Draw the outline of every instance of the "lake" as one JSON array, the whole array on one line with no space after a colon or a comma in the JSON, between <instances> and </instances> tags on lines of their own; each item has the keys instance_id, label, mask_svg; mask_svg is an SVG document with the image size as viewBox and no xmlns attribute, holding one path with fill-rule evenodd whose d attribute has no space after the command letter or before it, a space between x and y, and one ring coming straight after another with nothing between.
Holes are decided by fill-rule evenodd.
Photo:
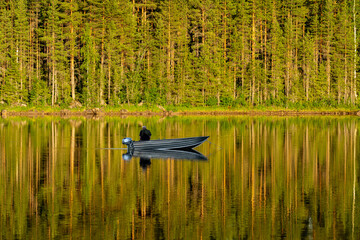
<instances>
[{"instance_id":1,"label":"lake","mask_svg":"<svg viewBox=\"0 0 360 240\"><path fill-rule=\"evenodd\" d=\"M226 239L357 239L360 234L360 213L359 170L360 162L359 117L297 117L199 116L195 117L105 117L97 119L85 118L23 118L17 117L0 119L0 239ZM140 129L144 124L152 133L152 139L210 136L208 140L194 149L205 156L206 160L175 159L171 156L163 158L154 158L143 161L137 156L126 160L122 158L127 151L121 140L128 136L138 141Z\"/></svg>"}]
</instances>

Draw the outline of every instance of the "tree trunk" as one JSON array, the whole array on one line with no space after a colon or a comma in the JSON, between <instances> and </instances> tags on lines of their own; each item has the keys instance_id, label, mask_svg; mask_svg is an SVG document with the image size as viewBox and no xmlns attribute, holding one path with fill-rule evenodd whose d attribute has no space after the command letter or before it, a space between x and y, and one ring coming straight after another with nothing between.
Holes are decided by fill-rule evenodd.
<instances>
[{"instance_id":1,"label":"tree trunk","mask_svg":"<svg viewBox=\"0 0 360 240\"><path fill-rule=\"evenodd\" d=\"M331 80L331 66L330 51L331 53L330 46L330 39L329 39L328 39L326 43L327 52L326 69L327 85L327 94L329 98L330 96ZM329 38L329 35L328 37Z\"/></svg>"},{"instance_id":2,"label":"tree trunk","mask_svg":"<svg viewBox=\"0 0 360 240\"><path fill-rule=\"evenodd\" d=\"M33 29L33 20L32 18L34 14L33 15L33 10L30 11L29 26L29 57L28 62L29 60L28 73L29 71L28 78L28 90L30 91L32 87L32 83L33 63L33 35L32 35L34 30Z\"/></svg>"},{"instance_id":3,"label":"tree trunk","mask_svg":"<svg viewBox=\"0 0 360 240\"><path fill-rule=\"evenodd\" d=\"M69 38L70 44L70 71L71 89L71 96L74 102L75 100L75 70L74 61L75 45L74 41L75 41L74 33L73 18L73 14L72 10L73 4L72 6L73 0L71 0L70 3L71 4L70 9L70 40Z\"/></svg>"},{"instance_id":4,"label":"tree trunk","mask_svg":"<svg viewBox=\"0 0 360 240\"><path fill-rule=\"evenodd\" d=\"M286 98L289 98L290 87L291 63L291 43L290 45L291 37L291 29L288 29L289 33L288 31L287 45L286 70L285 88L285 94ZM290 23L292 21L291 18L290 12L288 12L288 16L287 18Z\"/></svg>"},{"instance_id":5,"label":"tree trunk","mask_svg":"<svg viewBox=\"0 0 360 240\"><path fill-rule=\"evenodd\" d=\"M354 63L354 80L353 78L354 85L353 94L354 96L353 103L355 103L357 99L357 36L356 19L356 0L354 0L353 3L353 19L354 25L353 29L354 35L354 55L353 59Z\"/></svg>"},{"instance_id":6,"label":"tree trunk","mask_svg":"<svg viewBox=\"0 0 360 240\"><path fill-rule=\"evenodd\" d=\"M202 7L201 10L202 34L202 46L206 45L205 44L205 14L204 7ZM205 104L206 103L205 84L202 85L202 90L203 104ZM203 72L207 77L207 70L204 65L203 68ZM200 56L199 55L199 47L197 47L196 50L196 57Z\"/></svg>"},{"instance_id":7,"label":"tree trunk","mask_svg":"<svg viewBox=\"0 0 360 240\"><path fill-rule=\"evenodd\" d=\"M347 70L348 72L347 59L347 40L346 29L345 31L345 37L344 60L344 102L347 103L348 99L348 77ZM348 21L345 21L345 30L346 28L346 22Z\"/></svg>"},{"instance_id":8,"label":"tree trunk","mask_svg":"<svg viewBox=\"0 0 360 240\"><path fill-rule=\"evenodd\" d=\"M226 0L225 0L225 4L224 2L225 7L223 17L223 27L224 31L223 42L223 74L222 72L223 78L223 82L227 81L226 82L226 84L225 88L226 88L228 81L226 74L227 70L227 65L226 61L227 55L227 4ZM220 102L220 96L219 98L219 104Z\"/></svg>"},{"instance_id":9,"label":"tree trunk","mask_svg":"<svg viewBox=\"0 0 360 240\"><path fill-rule=\"evenodd\" d=\"M168 80L167 86L169 86L171 85L171 7L170 0L168 2L168 31L167 52L167 82ZM171 98L171 89L168 87L167 88L167 94L166 92L167 103L170 104Z\"/></svg>"},{"instance_id":10,"label":"tree trunk","mask_svg":"<svg viewBox=\"0 0 360 240\"><path fill-rule=\"evenodd\" d=\"M111 66L112 62L110 61L112 61L111 57L111 53L109 53L108 60L108 97L107 101L108 99L108 104L110 103L111 97Z\"/></svg>"},{"instance_id":11,"label":"tree trunk","mask_svg":"<svg viewBox=\"0 0 360 240\"><path fill-rule=\"evenodd\" d=\"M252 20L252 49L251 53L252 57L252 73L251 90L251 104L254 105L255 95L255 44L256 40L255 25L255 3L253 3Z\"/></svg>"},{"instance_id":12,"label":"tree trunk","mask_svg":"<svg viewBox=\"0 0 360 240\"><path fill-rule=\"evenodd\" d=\"M264 34L264 84L263 88L264 94L264 101L266 101L268 96L267 83L267 67L268 69L267 62L267 26L266 21L265 19Z\"/></svg>"},{"instance_id":13,"label":"tree trunk","mask_svg":"<svg viewBox=\"0 0 360 240\"><path fill-rule=\"evenodd\" d=\"M52 72L51 70L52 76L52 106L54 106L55 101L56 103L55 86L55 33L53 28L52 31L52 39L51 54ZM54 22L53 23L54 25Z\"/></svg>"},{"instance_id":14,"label":"tree trunk","mask_svg":"<svg viewBox=\"0 0 360 240\"><path fill-rule=\"evenodd\" d=\"M101 47L101 58L100 69L99 90L99 103L101 106L105 104L103 97L104 93L104 62L105 56L104 45L105 27L104 7L103 6L102 23L102 28Z\"/></svg>"}]
</instances>

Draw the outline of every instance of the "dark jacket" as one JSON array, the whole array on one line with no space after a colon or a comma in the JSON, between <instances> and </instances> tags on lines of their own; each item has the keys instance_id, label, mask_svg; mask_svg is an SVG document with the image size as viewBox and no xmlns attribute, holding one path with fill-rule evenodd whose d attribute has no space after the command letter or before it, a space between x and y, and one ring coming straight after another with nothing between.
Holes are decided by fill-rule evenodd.
<instances>
[{"instance_id":1,"label":"dark jacket","mask_svg":"<svg viewBox=\"0 0 360 240\"><path fill-rule=\"evenodd\" d=\"M145 140L150 140L151 134L151 132L147 129L142 129L140 132L140 140L144 141Z\"/></svg>"}]
</instances>

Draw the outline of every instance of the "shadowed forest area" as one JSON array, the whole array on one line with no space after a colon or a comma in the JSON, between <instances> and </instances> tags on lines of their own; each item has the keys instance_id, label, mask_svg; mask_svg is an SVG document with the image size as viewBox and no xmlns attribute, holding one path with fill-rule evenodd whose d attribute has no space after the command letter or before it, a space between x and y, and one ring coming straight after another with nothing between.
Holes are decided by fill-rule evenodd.
<instances>
[{"instance_id":1,"label":"shadowed forest area","mask_svg":"<svg viewBox=\"0 0 360 240\"><path fill-rule=\"evenodd\" d=\"M22 105L67 107L75 102L84 106L118 106L122 104L136 104L184 106L235 106L327 107L358 106L359 73L358 52L359 1L353 0L298 0L286 1L264 0L107 0L1 0L0 6L0 106Z\"/></svg>"}]
</instances>

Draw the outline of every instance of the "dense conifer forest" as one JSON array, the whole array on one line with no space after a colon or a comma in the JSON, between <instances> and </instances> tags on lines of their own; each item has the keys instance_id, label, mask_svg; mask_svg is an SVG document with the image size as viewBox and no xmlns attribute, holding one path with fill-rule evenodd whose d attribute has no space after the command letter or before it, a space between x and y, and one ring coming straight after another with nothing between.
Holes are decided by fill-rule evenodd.
<instances>
[{"instance_id":1,"label":"dense conifer forest","mask_svg":"<svg viewBox=\"0 0 360 240\"><path fill-rule=\"evenodd\" d=\"M153 104L183 106L252 106L256 105L271 106L353 106L359 104L359 16L360 2L354 0L129 0L0 0L0 104L5 105L27 104L33 106L67 106L76 101L85 106L117 106L123 104Z\"/></svg>"}]
</instances>

